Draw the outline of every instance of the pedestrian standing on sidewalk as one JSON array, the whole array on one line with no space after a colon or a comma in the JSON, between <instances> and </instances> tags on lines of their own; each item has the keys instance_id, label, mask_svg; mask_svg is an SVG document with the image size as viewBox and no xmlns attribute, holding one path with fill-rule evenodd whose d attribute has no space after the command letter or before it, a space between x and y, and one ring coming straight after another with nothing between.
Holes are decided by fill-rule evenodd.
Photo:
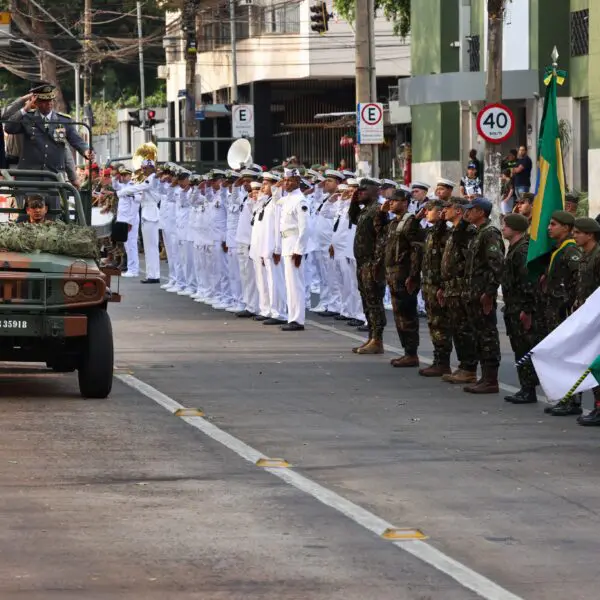
<instances>
[{"instance_id":1,"label":"pedestrian standing on sidewalk","mask_svg":"<svg viewBox=\"0 0 600 600\"><path fill-rule=\"evenodd\" d=\"M408 212L409 196L404 190L395 190L392 196L381 207L381 212L394 214L394 219L388 223L385 253L386 280L390 290L394 319L401 344L404 350L404 356L392 359L391 366L399 368L419 366L418 350L419 342L419 324L417 310L417 295L419 291L423 253L424 232L414 214Z\"/></svg>"},{"instance_id":2,"label":"pedestrian standing on sidewalk","mask_svg":"<svg viewBox=\"0 0 600 600\"><path fill-rule=\"evenodd\" d=\"M349 213L350 222L356 226L354 242L354 255L356 260L358 285L364 311L369 329L369 340L360 346L351 350L358 354L380 354L384 353L383 342L383 332L387 323L383 301L385 290L385 275L384 258L386 235L385 227L388 221L387 213L380 210L379 199L379 181L369 178L361 178L357 192L352 197Z\"/></svg>"}]
</instances>

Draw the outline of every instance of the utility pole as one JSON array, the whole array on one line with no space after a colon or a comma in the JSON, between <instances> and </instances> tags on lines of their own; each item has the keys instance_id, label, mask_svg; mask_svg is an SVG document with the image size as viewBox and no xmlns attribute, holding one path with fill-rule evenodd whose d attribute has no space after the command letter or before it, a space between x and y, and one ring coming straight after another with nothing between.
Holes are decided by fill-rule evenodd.
<instances>
[{"instance_id":1,"label":"utility pole","mask_svg":"<svg viewBox=\"0 0 600 600\"><path fill-rule=\"evenodd\" d=\"M355 43L356 87L356 104L376 101L376 81L374 47L374 0L355 0ZM373 145L359 144L358 152L357 170L361 176L377 176L377 147Z\"/></svg>"},{"instance_id":2,"label":"utility pole","mask_svg":"<svg viewBox=\"0 0 600 600\"><path fill-rule=\"evenodd\" d=\"M83 100L84 107L91 107L92 93L91 70L90 55L92 28L92 19L91 12L92 0L85 0L84 9L84 102ZM86 114L85 109L83 114Z\"/></svg>"},{"instance_id":3,"label":"utility pole","mask_svg":"<svg viewBox=\"0 0 600 600\"><path fill-rule=\"evenodd\" d=\"M231 76L231 94L230 101L232 105L238 102L237 68L236 41L236 32L235 9L235 0L229 0L230 31L231 57L231 67L232 71Z\"/></svg>"},{"instance_id":4,"label":"utility pole","mask_svg":"<svg viewBox=\"0 0 600 600\"><path fill-rule=\"evenodd\" d=\"M144 65L143 42L142 13L141 2L138 0L136 4L137 16L138 44L139 65L140 81L140 117L142 128L144 132L144 141L146 142L151 139L151 132L146 129L146 122L147 116L145 102L145 84Z\"/></svg>"},{"instance_id":5,"label":"utility pole","mask_svg":"<svg viewBox=\"0 0 600 600\"><path fill-rule=\"evenodd\" d=\"M195 74L197 58L197 30L196 3L192 0L184 0L182 15L183 30L185 38L186 78L186 98L184 118L185 126L185 137L189 139L198 137L198 125L195 119L196 93L196 79ZM186 141L184 145L184 160L188 162L195 162L197 146L193 141Z\"/></svg>"},{"instance_id":6,"label":"utility pole","mask_svg":"<svg viewBox=\"0 0 600 600\"><path fill-rule=\"evenodd\" d=\"M486 84L486 104L501 103L502 99L503 59L503 25L505 5L506 0L487 0L488 20L487 24L488 38ZM493 209L491 217L493 224L498 227L500 226L501 207L501 154L496 145L486 141L484 160L484 193L493 204Z\"/></svg>"}]
</instances>

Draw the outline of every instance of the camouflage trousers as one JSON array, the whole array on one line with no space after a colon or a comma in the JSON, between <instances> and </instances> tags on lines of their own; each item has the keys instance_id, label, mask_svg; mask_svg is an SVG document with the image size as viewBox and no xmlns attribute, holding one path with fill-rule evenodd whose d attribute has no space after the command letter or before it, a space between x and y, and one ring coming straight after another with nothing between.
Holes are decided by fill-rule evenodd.
<instances>
[{"instance_id":1,"label":"camouflage trousers","mask_svg":"<svg viewBox=\"0 0 600 600\"><path fill-rule=\"evenodd\" d=\"M434 347L434 365L449 365L453 346L451 330L447 312L439 303L437 299L437 287L433 288L423 287L422 293L426 308L427 317L431 340Z\"/></svg>"},{"instance_id":2,"label":"camouflage trousers","mask_svg":"<svg viewBox=\"0 0 600 600\"><path fill-rule=\"evenodd\" d=\"M402 347L407 355L413 356L417 355L419 343L419 323L417 309L417 292L410 295L405 286L405 279L400 279L388 276L387 283L389 287L394 318L396 327Z\"/></svg>"},{"instance_id":3,"label":"camouflage trousers","mask_svg":"<svg viewBox=\"0 0 600 600\"><path fill-rule=\"evenodd\" d=\"M385 281L376 279L373 272L374 267L371 263L368 263L357 266L357 273L358 287L364 311L369 329L370 338L376 340L382 340L384 329L387 323L383 301L385 293Z\"/></svg>"},{"instance_id":4,"label":"camouflage trousers","mask_svg":"<svg viewBox=\"0 0 600 600\"><path fill-rule=\"evenodd\" d=\"M497 307L495 299L489 315L485 315L478 295L475 299L471 299L467 300L466 309L474 335L476 355L482 366L491 367L498 367L501 359L499 336L497 324Z\"/></svg>"},{"instance_id":5,"label":"camouflage trousers","mask_svg":"<svg viewBox=\"0 0 600 600\"><path fill-rule=\"evenodd\" d=\"M525 331L519 318L519 313L508 314L504 313L504 318L506 329L515 358L516 363L527 354L540 340L540 336L533 325L530 331ZM527 360L523 365L517 367L517 371L520 385L525 388L533 388L539 384L538 378L531 360Z\"/></svg>"},{"instance_id":6,"label":"camouflage trousers","mask_svg":"<svg viewBox=\"0 0 600 600\"><path fill-rule=\"evenodd\" d=\"M471 371L476 371L478 361L476 349L475 333L464 302L460 296L450 296L445 299L445 308L447 312L451 335L455 347L460 369Z\"/></svg>"}]
</instances>

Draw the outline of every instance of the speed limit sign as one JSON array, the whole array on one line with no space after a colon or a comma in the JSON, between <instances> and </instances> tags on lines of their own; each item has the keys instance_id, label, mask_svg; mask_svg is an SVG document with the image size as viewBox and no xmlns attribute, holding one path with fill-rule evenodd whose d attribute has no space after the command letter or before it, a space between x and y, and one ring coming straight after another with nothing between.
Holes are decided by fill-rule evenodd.
<instances>
[{"instance_id":1,"label":"speed limit sign","mask_svg":"<svg viewBox=\"0 0 600 600\"><path fill-rule=\"evenodd\" d=\"M513 113L507 106L500 104L491 104L484 107L479 113L477 117L477 129L480 135L487 141L493 143L501 143L511 136L515 127L515 121Z\"/></svg>"}]
</instances>

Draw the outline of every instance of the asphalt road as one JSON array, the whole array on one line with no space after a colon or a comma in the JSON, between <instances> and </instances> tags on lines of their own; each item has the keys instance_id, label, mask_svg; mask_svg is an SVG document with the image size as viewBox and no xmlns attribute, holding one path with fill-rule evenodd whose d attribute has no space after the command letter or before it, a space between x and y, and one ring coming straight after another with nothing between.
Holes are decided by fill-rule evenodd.
<instances>
[{"instance_id":1,"label":"asphalt road","mask_svg":"<svg viewBox=\"0 0 600 600\"><path fill-rule=\"evenodd\" d=\"M573 420L543 416L542 406L511 406L499 396L472 397L455 387L419 377L415 370L392 369L388 364L394 353L373 357L352 355L354 329L314 316L305 332L285 333L128 280L123 280L124 303L111 308L116 341L118 370L112 397L103 401L80 399L74 375L50 373L43 368L0 365L0 599L282 599L518 600L598 600L596 558L600 549L600 488L596 466L600 431L578 427ZM397 543L379 538L381 524L421 530L429 539ZM268 470L255 466L253 455L285 458L292 468ZM173 416L175 404L203 409L206 419ZM506 343L502 379L508 386L516 384ZM396 333L388 326L387 342L397 347ZM424 334L421 354L430 357L430 344Z\"/></svg>"}]
</instances>

